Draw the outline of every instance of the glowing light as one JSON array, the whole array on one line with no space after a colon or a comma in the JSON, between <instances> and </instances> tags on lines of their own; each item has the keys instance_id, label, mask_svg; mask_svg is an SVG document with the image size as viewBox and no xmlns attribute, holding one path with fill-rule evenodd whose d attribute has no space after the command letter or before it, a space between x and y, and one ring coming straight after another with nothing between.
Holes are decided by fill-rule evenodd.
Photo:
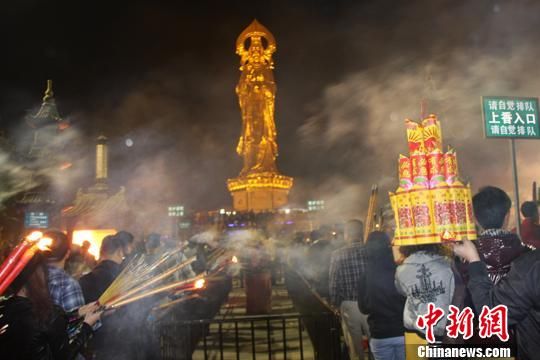
<instances>
[{"instance_id":1,"label":"glowing light","mask_svg":"<svg viewBox=\"0 0 540 360\"><path fill-rule=\"evenodd\" d=\"M76 245L81 246L85 240L86 241L90 242L90 247L88 251L95 259L99 259L99 252L103 238L106 236L116 234L117 231L114 229L100 229L98 230L76 230L73 232L72 243Z\"/></svg>"},{"instance_id":2,"label":"glowing light","mask_svg":"<svg viewBox=\"0 0 540 360\"><path fill-rule=\"evenodd\" d=\"M229 191L236 191L248 189L265 188L272 188L290 190L293 184L293 179L289 177L277 174L272 174L271 176L265 177L243 177L232 179L228 179L228 187Z\"/></svg>"},{"instance_id":3,"label":"glowing light","mask_svg":"<svg viewBox=\"0 0 540 360\"><path fill-rule=\"evenodd\" d=\"M33 241L33 242L37 241L43 237L43 233L40 231L33 231L28 235L27 234L26 239L30 240L28 241Z\"/></svg>"},{"instance_id":4,"label":"glowing light","mask_svg":"<svg viewBox=\"0 0 540 360\"><path fill-rule=\"evenodd\" d=\"M224 213L225 215L225 209L220 209L219 214L223 215Z\"/></svg>"},{"instance_id":5,"label":"glowing light","mask_svg":"<svg viewBox=\"0 0 540 360\"><path fill-rule=\"evenodd\" d=\"M69 122L67 121L63 121L58 124L58 129L61 131L68 129L70 126Z\"/></svg>"},{"instance_id":6,"label":"glowing light","mask_svg":"<svg viewBox=\"0 0 540 360\"><path fill-rule=\"evenodd\" d=\"M233 256L231 260L231 262L236 264L237 262L238 264L238 258L235 256Z\"/></svg>"},{"instance_id":7,"label":"glowing light","mask_svg":"<svg viewBox=\"0 0 540 360\"><path fill-rule=\"evenodd\" d=\"M285 214L290 214L291 212L291 210L287 208L285 209L284 210Z\"/></svg>"},{"instance_id":8,"label":"glowing light","mask_svg":"<svg viewBox=\"0 0 540 360\"><path fill-rule=\"evenodd\" d=\"M195 281L194 285L195 289L202 289L205 285L205 279L197 279L199 280Z\"/></svg>"},{"instance_id":9,"label":"glowing light","mask_svg":"<svg viewBox=\"0 0 540 360\"><path fill-rule=\"evenodd\" d=\"M42 251L49 250L51 245L52 245L53 241L52 239L47 237L43 237L37 242L36 246Z\"/></svg>"},{"instance_id":10,"label":"glowing light","mask_svg":"<svg viewBox=\"0 0 540 360\"><path fill-rule=\"evenodd\" d=\"M61 170L65 170L71 168L73 164L69 162L66 162L62 164L59 169Z\"/></svg>"},{"instance_id":11,"label":"glowing light","mask_svg":"<svg viewBox=\"0 0 540 360\"><path fill-rule=\"evenodd\" d=\"M125 145L128 147L132 147L134 143L132 139L131 138L127 138L125 141Z\"/></svg>"}]
</instances>

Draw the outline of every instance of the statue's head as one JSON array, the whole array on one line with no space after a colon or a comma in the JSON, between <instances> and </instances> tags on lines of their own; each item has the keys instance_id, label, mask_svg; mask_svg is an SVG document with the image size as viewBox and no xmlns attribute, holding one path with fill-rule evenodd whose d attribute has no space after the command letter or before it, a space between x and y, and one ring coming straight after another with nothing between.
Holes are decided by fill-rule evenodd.
<instances>
[{"instance_id":1,"label":"statue's head","mask_svg":"<svg viewBox=\"0 0 540 360\"><path fill-rule=\"evenodd\" d=\"M254 36L250 38L251 42L249 48L248 47L248 52L251 64L252 63L259 63L263 61L264 53L264 49L261 37L259 36Z\"/></svg>"},{"instance_id":2,"label":"statue's head","mask_svg":"<svg viewBox=\"0 0 540 360\"><path fill-rule=\"evenodd\" d=\"M272 55L276 49L276 44L273 35L263 26L255 20L254 20L252 24L245 29L240 35L237 40L236 47L237 45L237 53L241 58L241 64L244 65L247 63L252 64L267 64L272 67Z\"/></svg>"}]
</instances>

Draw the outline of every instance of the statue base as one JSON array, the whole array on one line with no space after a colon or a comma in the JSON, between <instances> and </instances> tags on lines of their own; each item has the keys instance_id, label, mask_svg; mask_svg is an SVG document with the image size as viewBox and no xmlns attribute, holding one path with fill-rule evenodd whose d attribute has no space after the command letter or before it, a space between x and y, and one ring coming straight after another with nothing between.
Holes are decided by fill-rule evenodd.
<instances>
[{"instance_id":1,"label":"statue base","mask_svg":"<svg viewBox=\"0 0 540 360\"><path fill-rule=\"evenodd\" d=\"M259 212L275 210L287 205L289 192L293 185L293 178L273 173L262 173L260 174L251 174L232 179L228 179L227 184L233 200L233 207L235 211L243 212L248 211Z\"/></svg>"}]
</instances>

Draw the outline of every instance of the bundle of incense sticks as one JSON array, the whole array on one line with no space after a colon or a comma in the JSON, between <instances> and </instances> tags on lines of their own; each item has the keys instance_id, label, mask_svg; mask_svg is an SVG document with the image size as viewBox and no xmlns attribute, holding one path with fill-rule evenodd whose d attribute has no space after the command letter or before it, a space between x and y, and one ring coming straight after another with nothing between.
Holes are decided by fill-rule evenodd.
<instances>
[{"instance_id":1,"label":"bundle of incense sticks","mask_svg":"<svg viewBox=\"0 0 540 360\"><path fill-rule=\"evenodd\" d=\"M102 304L105 309L115 309L142 299L165 292L176 291L191 291L203 289L206 285L206 281L203 275L200 275L186 280L178 281L152 289L148 289L137 293L133 293L128 296L123 296L106 304Z\"/></svg>"},{"instance_id":2,"label":"bundle of incense sticks","mask_svg":"<svg viewBox=\"0 0 540 360\"><path fill-rule=\"evenodd\" d=\"M183 250L182 248L165 254L151 264L146 264L143 256L134 258L123 270L98 300L104 309L111 309L120 307L147 297L165 292L173 292L177 293L187 291L194 291L202 289L206 286L205 275L196 276L189 279L164 283L171 276L196 261L196 257L192 257L179 264L174 263L169 266L168 261L174 259L174 255ZM208 258L207 262L215 262L225 255L227 250L223 249L217 249L212 251ZM222 270L225 266L238 261L234 255L232 258L227 257L224 261L217 263L217 268L211 272L216 273Z\"/></svg>"},{"instance_id":3,"label":"bundle of incense sticks","mask_svg":"<svg viewBox=\"0 0 540 360\"><path fill-rule=\"evenodd\" d=\"M130 261L124 269L99 298L99 303L105 305L117 300L120 298L124 298L141 291L167 278L183 268L194 262L197 258L193 257L179 264L169 260L174 260L174 256L183 250L183 247L164 254L152 263L146 263L144 256L136 257Z\"/></svg>"}]
</instances>

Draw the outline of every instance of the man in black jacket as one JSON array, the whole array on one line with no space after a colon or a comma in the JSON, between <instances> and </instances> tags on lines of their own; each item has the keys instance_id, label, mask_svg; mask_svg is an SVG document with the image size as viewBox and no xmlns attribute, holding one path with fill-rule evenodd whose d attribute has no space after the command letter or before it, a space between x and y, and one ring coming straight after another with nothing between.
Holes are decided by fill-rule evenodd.
<instances>
[{"instance_id":1,"label":"man in black jacket","mask_svg":"<svg viewBox=\"0 0 540 360\"><path fill-rule=\"evenodd\" d=\"M113 236L106 236L102 242L100 250L100 260L97 266L89 273L85 275L79 280L84 296L86 303L98 300L101 295L111 284L121 271L121 266L123 259L123 243L117 238Z\"/></svg>"},{"instance_id":2,"label":"man in black jacket","mask_svg":"<svg viewBox=\"0 0 540 360\"><path fill-rule=\"evenodd\" d=\"M135 340L130 336L128 336L128 331L133 325L129 318L125 308L122 308L107 316L102 319L102 328L96 334L90 343L90 347L93 358L97 360L104 359L126 360L135 358L133 354ZM121 265L124 257L123 246L123 242L115 236L106 236L102 242L100 250L100 260L97 266L89 273L81 278L80 281L84 296L86 301L93 301L98 300L101 295L111 284L121 271Z\"/></svg>"},{"instance_id":3,"label":"man in black jacket","mask_svg":"<svg viewBox=\"0 0 540 360\"><path fill-rule=\"evenodd\" d=\"M526 253L512 262L510 271L496 286L491 282L485 265L481 260L475 245L470 240L464 240L462 244L454 244L454 253L468 262L469 281L468 286L476 309L480 309L484 306L492 308L498 305L506 305L508 309L508 326L515 325L517 336L517 343L518 359L537 359L540 352L540 250L536 250Z\"/></svg>"}]
</instances>

